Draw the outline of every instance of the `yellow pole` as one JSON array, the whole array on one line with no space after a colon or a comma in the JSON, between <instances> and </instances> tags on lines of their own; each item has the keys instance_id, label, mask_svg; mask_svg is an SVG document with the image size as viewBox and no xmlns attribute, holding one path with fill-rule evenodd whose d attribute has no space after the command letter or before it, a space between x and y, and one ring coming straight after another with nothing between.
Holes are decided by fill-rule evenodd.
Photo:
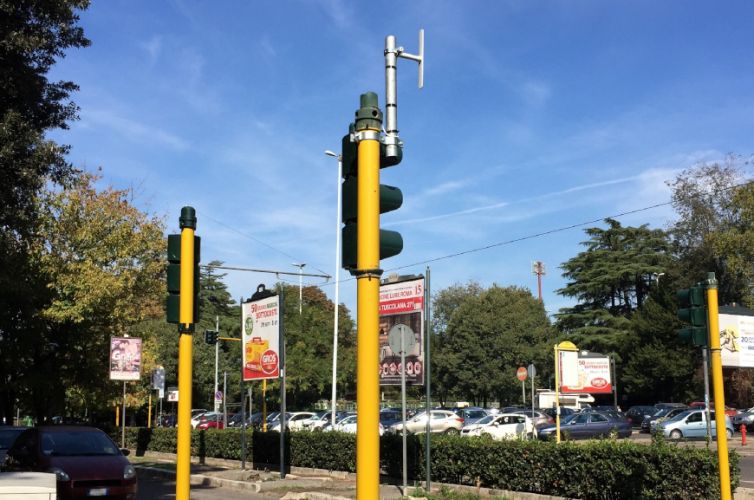
<instances>
[{"instance_id":1,"label":"yellow pole","mask_svg":"<svg viewBox=\"0 0 754 500\"><path fill-rule=\"evenodd\" d=\"M192 387L192 363L194 303L194 232L196 225L196 221L194 209L190 207L184 207L181 212L181 258L180 273L179 350L178 387L179 391L177 437L176 492L176 499L181 500L189 500L190 494L191 425Z\"/></svg>"},{"instance_id":2,"label":"yellow pole","mask_svg":"<svg viewBox=\"0 0 754 500\"><path fill-rule=\"evenodd\" d=\"M555 394L556 416L556 443L560 443L560 421L559 394L560 382L559 377L560 373L559 366L559 354L558 345L554 345L555 359Z\"/></svg>"},{"instance_id":3,"label":"yellow pole","mask_svg":"<svg viewBox=\"0 0 754 500\"><path fill-rule=\"evenodd\" d=\"M709 336L709 343L711 355L711 366L713 382L716 432L720 481L721 500L731 500L730 476L725 409L720 341L719 334L718 300L717 283L714 273L708 273L707 288L707 301Z\"/></svg>"},{"instance_id":4,"label":"yellow pole","mask_svg":"<svg viewBox=\"0 0 754 500\"><path fill-rule=\"evenodd\" d=\"M267 411L266 398L267 380L263 378L262 389L263 396L262 405L262 428L263 432L267 432Z\"/></svg>"},{"instance_id":5,"label":"yellow pole","mask_svg":"<svg viewBox=\"0 0 754 500\"><path fill-rule=\"evenodd\" d=\"M151 428L151 422L152 406L151 389L150 389L148 401L148 413L147 428Z\"/></svg>"},{"instance_id":6,"label":"yellow pole","mask_svg":"<svg viewBox=\"0 0 754 500\"><path fill-rule=\"evenodd\" d=\"M377 105L377 95L371 92L361 95L361 107L357 114L356 126L358 140L358 164L357 255L357 438L357 500L377 500L379 496L379 341L379 288L380 284L379 235L379 178L381 114Z\"/></svg>"},{"instance_id":7,"label":"yellow pole","mask_svg":"<svg viewBox=\"0 0 754 500\"><path fill-rule=\"evenodd\" d=\"M120 409L118 405L116 403L115 408L115 426L118 427L119 427L119 421L120 423L119 417Z\"/></svg>"}]
</instances>

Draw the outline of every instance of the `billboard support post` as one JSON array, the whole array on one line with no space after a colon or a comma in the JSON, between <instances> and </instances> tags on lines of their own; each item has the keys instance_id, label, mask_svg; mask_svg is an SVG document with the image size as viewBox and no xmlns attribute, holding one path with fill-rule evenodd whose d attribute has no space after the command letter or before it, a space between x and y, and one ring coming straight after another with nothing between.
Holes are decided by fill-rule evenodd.
<instances>
[{"instance_id":1,"label":"billboard support post","mask_svg":"<svg viewBox=\"0 0 754 500\"><path fill-rule=\"evenodd\" d=\"M709 348L703 346L702 349L703 367L704 389L705 389L704 396L706 423L706 440L709 445L711 437L710 406L709 377Z\"/></svg>"},{"instance_id":2,"label":"billboard support post","mask_svg":"<svg viewBox=\"0 0 754 500\"><path fill-rule=\"evenodd\" d=\"M560 444L560 390L565 378L561 372L562 368L561 352L563 351L577 353L578 349L571 341L564 341L554 346L555 358L555 393L556 415L556 442ZM567 381L569 385L571 384L570 380L576 373L571 373L576 367L569 366L568 380Z\"/></svg>"},{"instance_id":3,"label":"billboard support post","mask_svg":"<svg viewBox=\"0 0 754 500\"><path fill-rule=\"evenodd\" d=\"M426 350L424 364L424 370L426 381L426 412L429 417L431 408L431 390L430 386L431 380L430 347L431 347L430 338L431 327L430 316L430 269L427 265L426 272L424 298L425 322L424 329ZM426 489L428 495L431 491L431 466L430 443L430 420L428 417L426 426L425 441L426 477Z\"/></svg>"},{"instance_id":4,"label":"billboard support post","mask_svg":"<svg viewBox=\"0 0 754 500\"><path fill-rule=\"evenodd\" d=\"M124 379L123 383L122 404L121 434L121 448L125 448L125 432L126 410L126 382Z\"/></svg>"}]
</instances>

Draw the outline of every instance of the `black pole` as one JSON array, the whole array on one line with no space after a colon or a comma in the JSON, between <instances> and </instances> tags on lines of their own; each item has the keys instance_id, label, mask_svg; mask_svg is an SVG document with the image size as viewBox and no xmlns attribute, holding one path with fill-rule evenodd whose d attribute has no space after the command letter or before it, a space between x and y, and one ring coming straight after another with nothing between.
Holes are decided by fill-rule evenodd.
<instances>
[{"instance_id":1,"label":"black pole","mask_svg":"<svg viewBox=\"0 0 754 500\"><path fill-rule=\"evenodd\" d=\"M429 426L431 414L431 374L430 351L431 338L430 313L430 304L431 300L430 285L430 268L426 267L425 290L425 366L424 366L426 381L426 400L427 422L427 427L425 435L426 482L426 489L428 495L431 490L431 451Z\"/></svg>"}]
</instances>

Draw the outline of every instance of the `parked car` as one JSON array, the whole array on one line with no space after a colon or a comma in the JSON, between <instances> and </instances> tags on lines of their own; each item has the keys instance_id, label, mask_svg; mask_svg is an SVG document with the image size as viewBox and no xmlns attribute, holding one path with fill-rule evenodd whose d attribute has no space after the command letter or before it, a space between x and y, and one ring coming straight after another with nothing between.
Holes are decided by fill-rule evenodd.
<instances>
[{"instance_id":1,"label":"parked car","mask_svg":"<svg viewBox=\"0 0 754 500\"><path fill-rule=\"evenodd\" d=\"M312 412L294 412L290 413L286 412L285 425L287 430L294 431L303 430L303 421L309 419L316 414ZM281 424L280 419L278 419L270 426L268 426L268 430L280 432Z\"/></svg>"},{"instance_id":2,"label":"parked car","mask_svg":"<svg viewBox=\"0 0 754 500\"><path fill-rule=\"evenodd\" d=\"M433 433L459 434L463 426L463 419L451 411L445 410L431 410L430 427L430 432ZM427 412L423 411L406 421L406 430L411 433L422 433L426 432L427 418ZM390 432L397 433L402 432L403 426L403 422L398 422L390 426Z\"/></svg>"},{"instance_id":3,"label":"parked car","mask_svg":"<svg viewBox=\"0 0 754 500\"><path fill-rule=\"evenodd\" d=\"M672 418L688 409L687 407L668 407L659 409L651 416L645 417L640 428L640 432L644 432L648 433L652 432L659 423Z\"/></svg>"},{"instance_id":4,"label":"parked car","mask_svg":"<svg viewBox=\"0 0 754 500\"><path fill-rule=\"evenodd\" d=\"M560 406L560 413L561 419L570 415L578 413L577 411L571 408ZM552 419L554 424L556 416L556 408L544 408L538 410L548 415Z\"/></svg>"},{"instance_id":5,"label":"parked car","mask_svg":"<svg viewBox=\"0 0 754 500\"><path fill-rule=\"evenodd\" d=\"M453 410L456 415L460 416L463 420L465 425L474 423L479 420L489 415L483 408L475 407L466 407L464 408L458 408Z\"/></svg>"},{"instance_id":6,"label":"parked car","mask_svg":"<svg viewBox=\"0 0 754 500\"><path fill-rule=\"evenodd\" d=\"M532 409L530 409L516 411L511 413L521 414L527 416L532 422L535 428L554 423L554 419L545 413L540 411L536 410L532 413Z\"/></svg>"},{"instance_id":7,"label":"parked car","mask_svg":"<svg viewBox=\"0 0 754 500\"><path fill-rule=\"evenodd\" d=\"M357 430L357 415L349 415L336 423L335 428L336 431L349 433L356 434ZM379 434L380 436L384 435L385 429L383 425L379 423Z\"/></svg>"},{"instance_id":8,"label":"parked car","mask_svg":"<svg viewBox=\"0 0 754 500\"><path fill-rule=\"evenodd\" d=\"M391 410L384 410L380 411L379 419L381 424L386 428L388 428L394 424L402 422L402 415L401 411ZM409 418L407 412L407 419Z\"/></svg>"},{"instance_id":9,"label":"parked car","mask_svg":"<svg viewBox=\"0 0 754 500\"><path fill-rule=\"evenodd\" d=\"M659 409L654 406L644 405L640 405L638 406L633 406L628 409L626 413L626 418L630 420L632 426L640 426L643 421L645 417L650 417Z\"/></svg>"},{"instance_id":10,"label":"parked car","mask_svg":"<svg viewBox=\"0 0 754 500\"><path fill-rule=\"evenodd\" d=\"M13 444L18 436L25 431L29 427L11 426L0 426L0 468L4 462L7 452Z\"/></svg>"},{"instance_id":11,"label":"parked car","mask_svg":"<svg viewBox=\"0 0 754 500\"><path fill-rule=\"evenodd\" d=\"M584 439L615 436L619 438L626 438L630 436L632 432L631 424L629 420L621 418L617 418L611 414L599 412L586 412L573 415L561 421L561 439ZM556 431L556 426L551 424L538 429L537 434L539 438L545 440L554 438Z\"/></svg>"},{"instance_id":12,"label":"parked car","mask_svg":"<svg viewBox=\"0 0 754 500\"><path fill-rule=\"evenodd\" d=\"M204 417L196 427L197 430L216 429L224 429L224 420L222 414L218 414L219 418L218 419L215 415L211 415L205 419Z\"/></svg>"},{"instance_id":13,"label":"parked car","mask_svg":"<svg viewBox=\"0 0 754 500\"><path fill-rule=\"evenodd\" d=\"M659 409L666 408L684 408L688 409L688 405L681 403L667 403L661 402L654 404L655 408Z\"/></svg>"},{"instance_id":14,"label":"parked car","mask_svg":"<svg viewBox=\"0 0 754 500\"><path fill-rule=\"evenodd\" d=\"M518 413L505 413L496 415L489 415L471 424L464 425L461 431L461 436L487 436L493 439L498 440L517 438L524 438L536 435L536 430L530 418L524 414Z\"/></svg>"},{"instance_id":15,"label":"parked car","mask_svg":"<svg viewBox=\"0 0 754 500\"><path fill-rule=\"evenodd\" d=\"M177 415L168 414L167 415L163 415L160 421L160 426L163 427L176 427L177 423Z\"/></svg>"},{"instance_id":16,"label":"parked car","mask_svg":"<svg viewBox=\"0 0 754 500\"><path fill-rule=\"evenodd\" d=\"M697 401L698 402L693 402L689 404L689 408L694 409L706 409L706 405L705 402ZM725 405L725 414L730 417L736 416L739 412L737 409L729 407L730 406ZM709 410L714 411L714 403Z\"/></svg>"},{"instance_id":17,"label":"parked car","mask_svg":"<svg viewBox=\"0 0 754 500\"><path fill-rule=\"evenodd\" d=\"M10 471L52 472L56 475L58 498L82 498L97 497L135 499L137 494L137 482L136 471L125 457L129 450L120 450L108 435L96 428L80 426L42 426L28 429L21 434L9 450L4 469Z\"/></svg>"},{"instance_id":18,"label":"parked car","mask_svg":"<svg viewBox=\"0 0 754 500\"><path fill-rule=\"evenodd\" d=\"M741 426L746 426L747 430L752 428L754 425L754 408L750 408L750 409L740 412L736 415L731 417L732 423L735 429L740 429Z\"/></svg>"},{"instance_id":19,"label":"parked car","mask_svg":"<svg viewBox=\"0 0 754 500\"><path fill-rule=\"evenodd\" d=\"M196 427L200 422L200 418L205 414L209 411L208 410L198 409L192 409L191 414L191 424L192 428L196 428Z\"/></svg>"},{"instance_id":20,"label":"parked car","mask_svg":"<svg viewBox=\"0 0 754 500\"><path fill-rule=\"evenodd\" d=\"M706 437L707 426L706 419L706 412L702 409L692 409L681 413L672 418L657 425L657 432L662 434L666 437L673 439ZM726 433L727 437L731 438L735 432L730 418L727 414L725 417ZM711 433L712 437L716 437L717 431L714 411L710 415Z\"/></svg>"}]
</instances>

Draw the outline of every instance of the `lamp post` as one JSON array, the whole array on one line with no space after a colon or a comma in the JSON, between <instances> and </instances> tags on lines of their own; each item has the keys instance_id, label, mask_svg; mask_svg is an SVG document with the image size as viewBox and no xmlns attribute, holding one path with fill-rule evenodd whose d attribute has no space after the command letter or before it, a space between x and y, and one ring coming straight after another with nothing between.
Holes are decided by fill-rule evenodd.
<instances>
[{"instance_id":1,"label":"lamp post","mask_svg":"<svg viewBox=\"0 0 754 500\"><path fill-rule=\"evenodd\" d=\"M292 263L292 265L299 268L299 315L303 314L302 313L302 296L303 274L303 269L306 264L304 263Z\"/></svg>"},{"instance_id":2,"label":"lamp post","mask_svg":"<svg viewBox=\"0 0 754 500\"><path fill-rule=\"evenodd\" d=\"M341 243L340 239L341 235L341 201L342 185L341 181L342 175L342 156L326 149L325 155L337 158L338 163L337 186L336 233L335 267L334 316L333 345L332 393L331 396L331 423L333 427L335 426L337 403L337 393L336 389L337 377L337 360L338 338L339 314L339 277L340 261Z\"/></svg>"}]
</instances>

